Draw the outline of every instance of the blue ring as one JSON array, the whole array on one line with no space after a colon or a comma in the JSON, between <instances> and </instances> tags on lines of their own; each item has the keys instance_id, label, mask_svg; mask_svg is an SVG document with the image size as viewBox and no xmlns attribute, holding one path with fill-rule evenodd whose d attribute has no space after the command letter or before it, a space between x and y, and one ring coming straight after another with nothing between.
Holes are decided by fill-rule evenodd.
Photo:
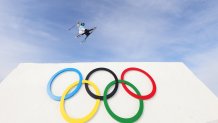
<instances>
[{"instance_id":1,"label":"blue ring","mask_svg":"<svg viewBox=\"0 0 218 123\"><path fill-rule=\"evenodd\" d=\"M64 69L63 69L54 74L49 81L49 82L47 86L47 92L49 96L53 99L57 101L60 101L61 97L62 96L56 96L52 93L51 88L53 82L56 78L56 77L65 72L70 71L76 72L79 76L79 82L77 86L73 91L69 93L65 96L65 100L68 99L78 92L82 85L82 81L83 79L82 75L80 71L74 68L66 68Z\"/></svg>"}]
</instances>

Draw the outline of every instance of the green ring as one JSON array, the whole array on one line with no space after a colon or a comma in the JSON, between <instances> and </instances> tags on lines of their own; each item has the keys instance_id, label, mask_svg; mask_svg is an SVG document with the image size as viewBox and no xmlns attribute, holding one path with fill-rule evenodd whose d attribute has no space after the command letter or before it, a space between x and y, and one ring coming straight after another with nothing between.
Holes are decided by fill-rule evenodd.
<instances>
[{"instance_id":1,"label":"green ring","mask_svg":"<svg viewBox=\"0 0 218 123\"><path fill-rule=\"evenodd\" d=\"M112 117L117 121L119 122L126 123L132 123L138 120L142 114L143 113L144 105L143 100L139 100L140 104L139 110L138 110L137 114L130 118L124 118L120 117L113 112L110 108L108 104L106 96L108 91L112 85L113 85L117 82L115 81L113 81L109 83L106 87L104 91L104 95L103 100L105 107L107 111L110 115ZM123 80L118 80L118 83L122 83L123 82L127 85L131 87L138 95L141 95L139 91L134 85L127 81Z\"/></svg>"}]
</instances>

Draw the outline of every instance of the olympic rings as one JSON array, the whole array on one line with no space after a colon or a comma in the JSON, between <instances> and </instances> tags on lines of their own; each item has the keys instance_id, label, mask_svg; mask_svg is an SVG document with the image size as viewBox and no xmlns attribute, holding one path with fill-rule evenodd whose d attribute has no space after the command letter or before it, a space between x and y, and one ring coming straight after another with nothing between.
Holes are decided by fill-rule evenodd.
<instances>
[{"instance_id":1,"label":"olympic rings","mask_svg":"<svg viewBox=\"0 0 218 123\"><path fill-rule=\"evenodd\" d=\"M49 96L53 99L57 101L60 101L61 97L62 96L56 96L52 93L51 88L53 82L56 78L56 77L65 72L70 71L76 72L79 76L79 83L75 90L70 93L66 95L65 99L68 99L78 92L81 87L83 78L81 72L78 70L74 68L66 68L64 69L63 69L54 74L49 81L48 85L47 86L47 92Z\"/></svg>"},{"instance_id":2,"label":"olympic rings","mask_svg":"<svg viewBox=\"0 0 218 123\"><path fill-rule=\"evenodd\" d=\"M106 96L108 91L109 90L111 86L115 84L115 81L113 81L107 85L104 91L104 97L103 99L105 107L108 113L116 120L123 123L132 123L138 120L142 114L143 113L144 105L143 101L141 100L139 100L140 104L139 110L138 110L137 114L130 118L123 118L118 116L114 113L113 112L110 108L108 104ZM124 83L131 87L138 95L141 95L139 91L134 85L127 81L123 80L119 80L119 83Z\"/></svg>"},{"instance_id":3,"label":"olympic rings","mask_svg":"<svg viewBox=\"0 0 218 123\"><path fill-rule=\"evenodd\" d=\"M60 105L60 110L62 115L64 119L70 123L82 123L86 122L92 118L94 116L98 109L100 102L100 101L101 100L97 99L94 107L90 113L86 116L84 118L80 118L74 119L76 118L71 118L66 112L64 106L64 100L66 95L72 88L76 86L79 82L75 82L68 87L67 88L64 92L61 98ZM97 95L100 95L100 92L97 86L98 85L96 85L92 82L87 80L83 80L82 83L88 84L92 86L94 89Z\"/></svg>"},{"instance_id":4,"label":"olympic rings","mask_svg":"<svg viewBox=\"0 0 218 123\"><path fill-rule=\"evenodd\" d=\"M74 68L66 68L59 71L52 76L48 83L47 88L47 92L49 96L53 99L57 101L60 101L60 110L63 117L67 122L72 123L82 123L86 122L94 116L98 109L101 100L103 100L106 109L110 116L119 122L131 123L137 121L141 116L143 112L144 106L143 100L149 99L155 95L156 91L156 85L154 79L145 71L141 69L132 67L126 69L122 72L121 76L121 80L118 80L118 79L115 73L111 70L107 68L100 67L100 68L93 69L93 70L88 73L85 80L84 81L80 71ZM113 96L117 91L120 83L121 83L124 89L127 93L135 98L139 99L140 106L138 111L133 117L127 118L123 118L118 116L114 113L113 113L108 104L107 100ZM85 84L85 87L88 94L95 99L97 99L93 109L92 110L89 114L82 118L72 118L66 113L64 105L64 101L75 95L79 90L81 88L82 84ZM129 71L133 71L132 70L136 71L141 72L147 76L150 80L152 84L152 89L151 93L142 96L137 88L132 84L124 79L125 74ZM68 71L71 71L76 72L79 76L79 81L73 83L67 87L67 88L62 95L63 96L56 96L52 93L51 89L53 81L61 74ZM100 96L100 92L97 86L92 82L88 80L93 73L101 70L106 71L112 74L114 78L114 80L109 83L106 87L104 91L103 96ZM114 85L115 83L115 86L113 90L110 94L107 94L110 87ZM94 88L96 94L92 93L89 88L89 84L90 85ZM127 87L127 85L131 87L135 92L135 93L131 92ZM71 92L70 90L76 86L76 88Z\"/></svg>"},{"instance_id":5,"label":"olympic rings","mask_svg":"<svg viewBox=\"0 0 218 123\"><path fill-rule=\"evenodd\" d=\"M116 82L115 85L114 89L111 93L107 95L107 99L111 98L116 92L118 89L118 79L115 73L109 69L107 68L97 68L93 70L89 73L88 74L86 77L86 80L89 80L90 77L93 73L101 70L106 71L112 74ZM103 96L98 96L92 93L89 88L88 84L85 84L85 87L88 94L92 97L96 99L98 99L103 100Z\"/></svg>"},{"instance_id":6,"label":"olympic rings","mask_svg":"<svg viewBox=\"0 0 218 123\"><path fill-rule=\"evenodd\" d=\"M124 75L129 71L133 70L141 72L147 76L150 80L152 84L153 88L151 93L147 95L141 96L134 93L129 90L125 84L126 83L122 83L123 88L128 92L126 93L128 93L132 96L138 99L142 99L143 100L148 99L152 97L153 97L156 92L156 86L155 82L151 76L145 71L141 69L132 67L130 68L128 68L123 71L121 75L121 80L124 80Z\"/></svg>"}]
</instances>

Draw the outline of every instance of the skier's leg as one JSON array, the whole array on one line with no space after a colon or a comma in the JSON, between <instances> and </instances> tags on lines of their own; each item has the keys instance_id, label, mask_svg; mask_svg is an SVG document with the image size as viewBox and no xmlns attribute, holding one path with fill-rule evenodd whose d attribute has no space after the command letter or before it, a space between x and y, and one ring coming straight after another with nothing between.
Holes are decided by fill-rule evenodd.
<instances>
[{"instance_id":1,"label":"skier's leg","mask_svg":"<svg viewBox=\"0 0 218 123\"><path fill-rule=\"evenodd\" d=\"M80 42L83 43L86 41L86 40L88 36L88 35L85 34L86 37Z\"/></svg>"},{"instance_id":2,"label":"skier's leg","mask_svg":"<svg viewBox=\"0 0 218 123\"><path fill-rule=\"evenodd\" d=\"M89 35L90 34L86 35L85 40L88 38Z\"/></svg>"},{"instance_id":3,"label":"skier's leg","mask_svg":"<svg viewBox=\"0 0 218 123\"><path fill-rule=\"evenodd\" d=\"M86 38L91 34L89 29L86 29L84 34L86 35Z\"/></svg>"},{"instance_id":4,"label":"skier's leg","mask_svg":"<svg viewBox=\"0 0 218 123\"><path fill-rule=\"evenodd\" d=\"M90 34L89 32L84 34L86 35L85 40L86 40Z\"/></svg>"}]
</instances>

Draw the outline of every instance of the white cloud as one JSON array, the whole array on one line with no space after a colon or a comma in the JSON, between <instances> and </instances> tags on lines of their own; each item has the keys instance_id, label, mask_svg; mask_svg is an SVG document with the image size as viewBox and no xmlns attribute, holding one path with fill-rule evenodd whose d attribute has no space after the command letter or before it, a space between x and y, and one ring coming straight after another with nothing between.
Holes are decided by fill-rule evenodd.
<instances>
[{"instance_id":1,"label":"white cloud","mask_svg":"<svg viewBox=\"0 0 218 123\"><path fill-rule=\"evenodd\" d=\"M1 36L0 50L1 48L0 57L1 57L0 64L1 71L0 72L0 81L20 62L24 61L24 59L29 59L25 57L27 57L31 54L34 55L38 49L36 49L36 47L26 44L24 44L21 42L17 43L7 39L3 39ZM3 42L5 43L2 43Z\"/></svg>"},{"instance_id":2,"label":"white cloud","mask_svg":"<svg viewBox=\"0 0 218 123\"><path fill-rule=\"evenodd\" d=\"M40 62L47 58L50 54L55 53L56 53L56 51L50 48L44 47L39 43L45 40L52 42L54 42L58 40L58 39L53 36L49 33L45 31L43 31L47 28L42 24L30 19L26 18L22 15L24 14L22 10L21 10L19 6L16 7L16 10L12 9L16 3L16 1L13 5L11 0L11 2L4 1L0 1L1 6L0 9L1 12L0 15L0 59L1 57L0 64L0 81L18 64L22 62Z\"/></svg>"}]
</instances>

